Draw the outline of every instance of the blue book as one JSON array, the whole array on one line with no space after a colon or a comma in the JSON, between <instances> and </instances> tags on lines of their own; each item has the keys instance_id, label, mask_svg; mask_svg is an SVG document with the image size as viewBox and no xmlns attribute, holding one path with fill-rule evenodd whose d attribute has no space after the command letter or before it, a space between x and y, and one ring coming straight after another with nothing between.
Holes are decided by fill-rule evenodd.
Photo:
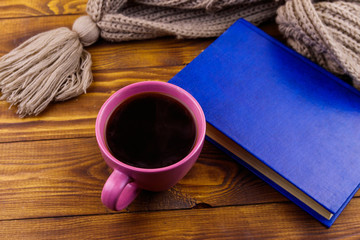
<instances>
[{"instance_id":1,"label":"blue book","mask_svg":"<svg viewBox=\"0 0 360 240\"><path fill-rule=\"evenodd\" d=\"M241 18L197 57L169 81L187 90L196 98L204 110L207 121L207 138L322 223L329 228L359 188L360 176L360 95L357 90L325 70L266 34L261 30Z\"/></svg>"}]
</instances>

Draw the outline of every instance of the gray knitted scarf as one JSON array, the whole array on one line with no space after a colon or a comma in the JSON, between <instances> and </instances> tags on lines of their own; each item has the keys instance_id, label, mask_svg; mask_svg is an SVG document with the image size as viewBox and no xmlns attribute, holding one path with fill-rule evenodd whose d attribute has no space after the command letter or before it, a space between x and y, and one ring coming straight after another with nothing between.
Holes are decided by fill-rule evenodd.
<instances>
[{"instance_id":1,"label":"gray knitted scarf","mask_svg":"<svg viewBox=\"0 0 360 240\"><path fill-rule=\"evenodd\" d=\"M89 0L87 7L88 15L78 18L73 25L72 31L65 27L42 33L29 39L0 59L0 82L1 98L18 107L17 113L22 117L29 115L37 115L47 107L51 101L63 101L86 92L93 79L91 71L91 55L83 48L96 42L99 37L114 42L155 38L163 36L174 36L182 38L217 37L239 18L243 18L257 25L270 19L276 19L280 31L287 40L288 44L297 51L335 74L348 76L356 88L360 89L360 2L355 0L331 1L289 0L285 2L280 0Z\"/></svg>"}]
</instances>

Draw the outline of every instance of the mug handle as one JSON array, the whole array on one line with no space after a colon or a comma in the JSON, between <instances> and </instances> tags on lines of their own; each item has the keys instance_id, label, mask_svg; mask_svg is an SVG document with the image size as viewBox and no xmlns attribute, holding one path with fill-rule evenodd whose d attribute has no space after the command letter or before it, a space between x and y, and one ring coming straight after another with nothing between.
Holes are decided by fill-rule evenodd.
<instances>
[{"instance_id":1,"label":"mug handle","mask_svg":"<svg viewBox=\"0 0 360 240\"><path fill-rule=\"evenodd\" d=\"M103 188L101 195L101 199L103 204L110 209L119 211L125 208L136 198L140 191L139 187L133 182L129 182L132 180L128 176L118 170L114 170L106 182Z\"/></svg>"}]
</instances>

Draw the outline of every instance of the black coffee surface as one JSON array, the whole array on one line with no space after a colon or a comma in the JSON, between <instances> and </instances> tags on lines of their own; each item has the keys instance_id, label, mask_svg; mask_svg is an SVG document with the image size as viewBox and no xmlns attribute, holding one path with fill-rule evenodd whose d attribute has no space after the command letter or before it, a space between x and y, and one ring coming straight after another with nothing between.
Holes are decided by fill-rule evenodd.
<instances>
[{"instance_id":1,"label":"black coffee surface","mask_svg":"<svg viewBox=\"0 0 360 240\"><path fill-rule=\"evenodd\" d=\"M174 164L184 158L192 150L196 137L196 129L193 117L189 110L176 100L164 94L156 93L142 93L129 98L119 105L109 118L106 131L106 137L109 150L120 161L133 166L143 168L158 168Z\"/></svg>"}]
</instances>

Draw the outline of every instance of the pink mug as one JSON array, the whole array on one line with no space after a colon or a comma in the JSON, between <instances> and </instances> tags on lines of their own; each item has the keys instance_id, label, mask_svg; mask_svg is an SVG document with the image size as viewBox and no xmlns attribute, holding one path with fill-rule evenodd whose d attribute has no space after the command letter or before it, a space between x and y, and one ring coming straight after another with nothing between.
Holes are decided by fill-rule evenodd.
<instances>
[{"instance_id":1,"label":"pink mug","mask_svg":"<svg viewBox=\"0 0 360 240\"><path fill-rule=\"evenodd\" d=\"M197 159L202 149L205 137L206 127L205 117L202 109L197 101L187 92L183 89L173 84L157 81L146 81L132 84L131 84L119 90L110 97L102 106L97 116L95 129L97 141L102 155L108 166L114 170L107 180L102 190L101 199L104 205L113 210L121 210L127 207L136 197L141 189L152 191L163 191L170 188L186 175ZM105 133L107 122L113 111L125 100L132 96L144 92L154 92L163 93L171 96L176 99L188 108L194 116L197 134L194 146L188 155L181 160L171 165L159 168L148 169L131 166L121 162L121 159L117 159L109 152L106 142Z\"/></svg>"}]
</instances>

